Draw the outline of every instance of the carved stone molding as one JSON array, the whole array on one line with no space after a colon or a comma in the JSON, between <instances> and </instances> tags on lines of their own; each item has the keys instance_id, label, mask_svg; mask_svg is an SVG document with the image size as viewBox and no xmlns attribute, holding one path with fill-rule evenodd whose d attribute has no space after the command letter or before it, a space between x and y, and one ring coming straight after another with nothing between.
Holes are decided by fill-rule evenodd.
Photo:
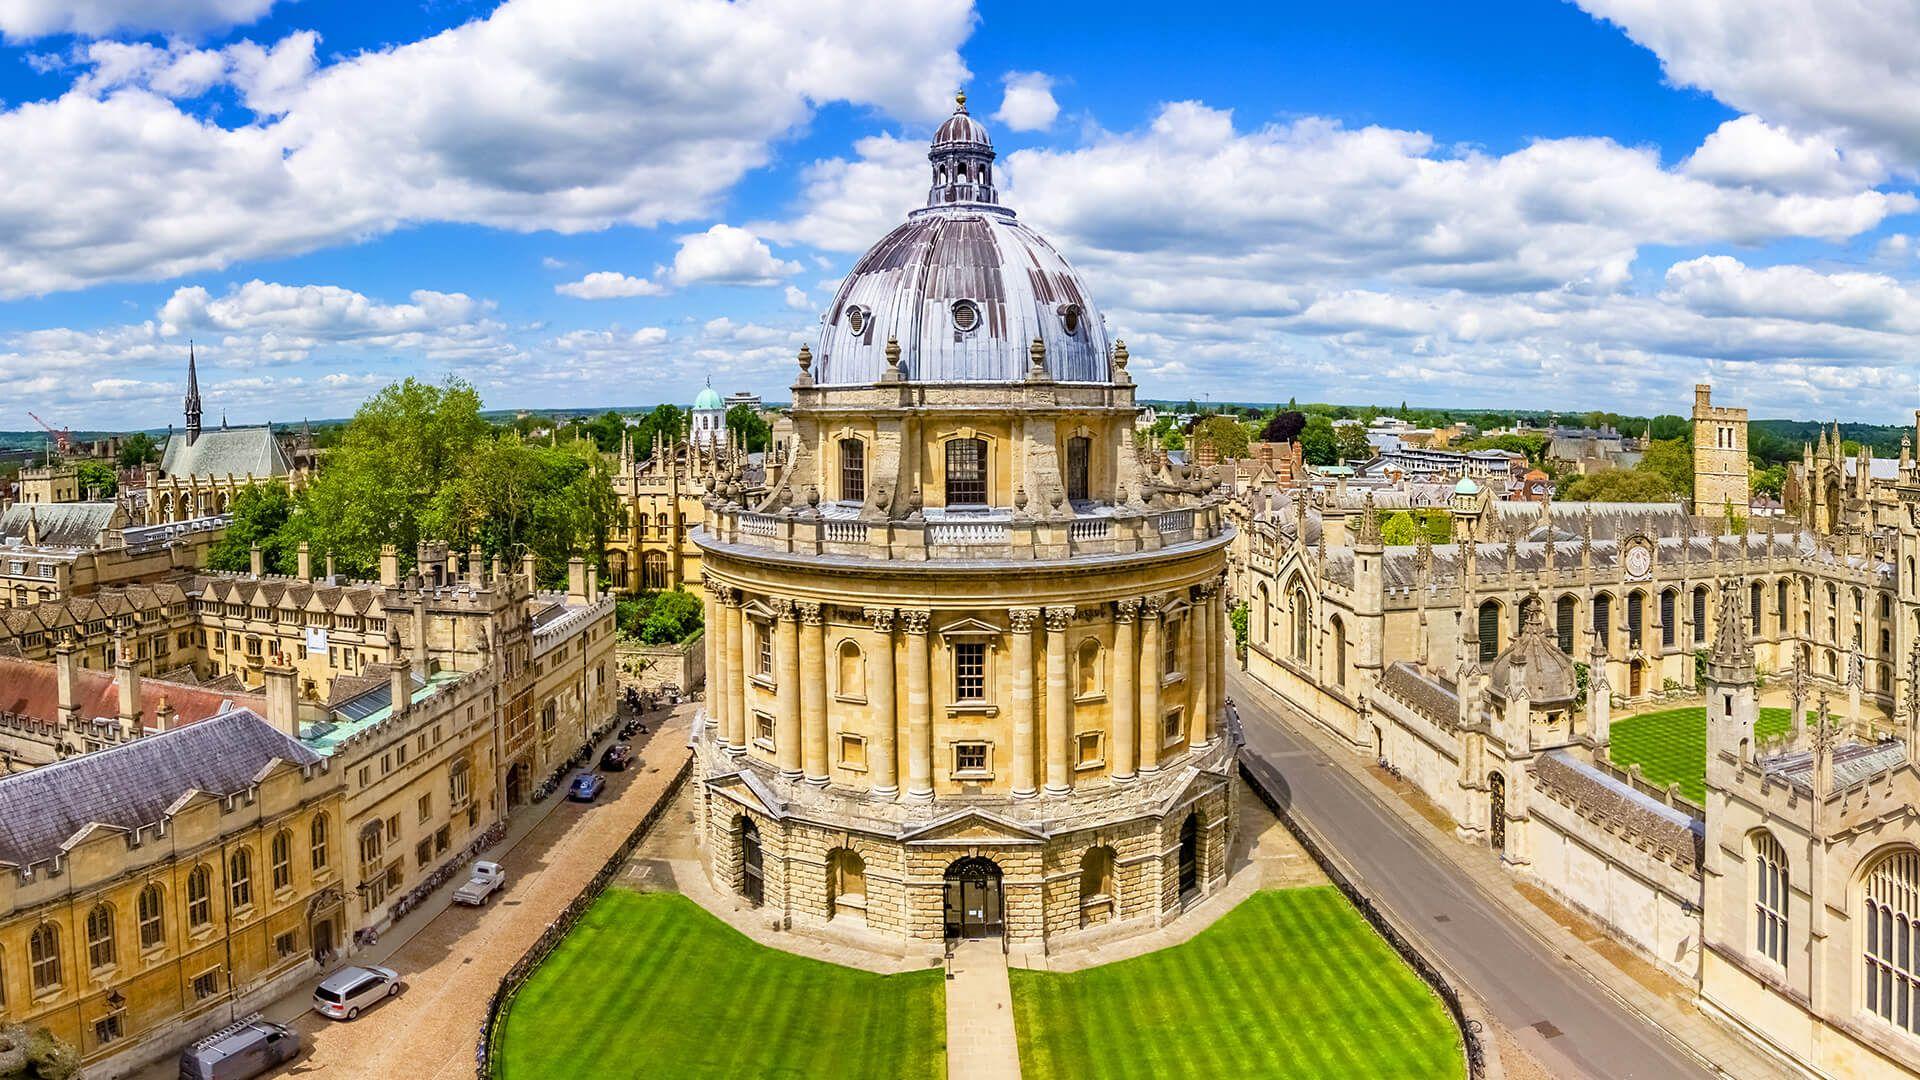
<instances>
[{"instance_id":1,"label":"carved stone molding","mask_svg":"<svg viewBox=\"0 0 1920 1080\"><path fill-rule=\"evenodd\" d=\"M1036 621L1040 618L1041 613L1039 609L1025 608L1015 608L1008 611L1012 631L1021 634L1028 634L1032 632Z\"/></svg>"},{"instance_id":2,"label":"carved stone molding","mask_svg":"<svg viewBox=\"0 0 1920 1080\"><path fill-rule=\"evenodd\" d=\"M803 623L810 626L817 626L822 624L822 605L816 602L810 602L802 601L795 604L799 619Z\"/></svg>"},{"instance_id":3,"label":"carved stone molding","mask_svg":"<svg viewBox=\"0 0 1920 1080\"><path fill-rule=\"evenodd\" d=\"M1045 621L1048 632L1064 632L1069 628L1077 610L1070 606L1058 606L1045 608Z\"/></svg>"},{"instance_id":4,"label":"carved stone molding","mask_svg":"<svg viewBox=\"0 0 1920 1080\"><path fill-rule=\"evenodd\" d=\"M900 615L905 632L916 635L924 635L928 632L931 613L923 609L901 609Z\"/></svg>"},{"instance_id":5,"label":"carved stone molding","mask_svg":"<svg viewBox=\"0 0 1920 1080\"><path fill-rule=\"evenodd\" d=\"M868 621L876 633L892 633L896 613L894 609L888 608L864 608L862 613Z\"/></svg>"},{"instance_id":6,"label":"carved stone molding","mask_svg":"<svg viewBox=\"0 0 1920 1080\"><path fill-rule=\"evenodd\" d=\"M1115 621L1123 623L1129 623L1134 621L1140 613L1141 601L1137 599L1124 599L1115 602Z\"/></svg>"}]
</instances>

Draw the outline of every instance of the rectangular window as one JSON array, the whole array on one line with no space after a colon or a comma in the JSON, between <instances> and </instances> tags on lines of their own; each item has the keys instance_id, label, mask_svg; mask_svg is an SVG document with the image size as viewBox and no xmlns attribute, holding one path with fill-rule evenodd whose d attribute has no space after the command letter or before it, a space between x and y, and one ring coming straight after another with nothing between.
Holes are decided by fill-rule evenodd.
<instances>
[{"instance_id":1,"label":"rectangular window","mask_svg":"<svg viewBox=\"0 0 1920 1080\"><path fill-rule=\"evenodd\" d=\"M416 844L416 858L418 866L423 870L430 864L433 856L432 838L424 838Z\"/></svg>"},{"instance_id":2,"label":"rectangular window","mask_svg":"<svg viewBox=\"0 0 1920 1080\"><path fill-rule=\"evenodd\" d=\"M983 701L986 697L986 644L982 642L961 642L954 646L955 678L955 701Z\"/></svg>"},{"instance_id":3,"label":"rectangular window","mask_svg":"<svg viewBox=\"0 0 1920 1080\"><path fill-rule=\"evenodd\" d=\"M844 734L840 736L840 762L842 767L854 770L865 770L867 766L867 744L864 738L858 735Z\"/></svg>"},{"instance_id":4,"label":"rectangular window","mask_svg":"<svg viewBox=\"0 0 1920 1080\"><path fill-rule=\"evenodd\" d=\"M275 939L275 951L277 959L286 959L292 957L297 950L297 936L295 932L289 931L278 935Z\"/></svg>"},{"instance_id":5,"label":"rectangular window","mask_svg":"<svg viewBox=\"0 0 1920 1080\"><path fill-rule=\"evenodd\" d=\"M753 630L756 644L756 673L763 678L771 678L773 673L773 643L771 626L755 622Z\"/></svg>"},{"instance_id":6,"label":"rectangular window","mask_svg":"<svg viewBox=\"0 0 1920 1080\"><path fill-rule=\"evenodd\" d=\"M1089 498L1089 482L1091 439L1084 437L1074 437L1067 440L1066 475L1067 496L1069 500L1084 501Z\"/></svg>"},{"instance_id":7,"label":"rectangular window","mask_svg":"<svg viewBox=\"0 0 1920 1080\"><path fill-rule=\"evenodd\" d=\"M1076 768L1093 768L1103 764L1103 750L1102 733L1098 731L1080 732L1076 737Z\"/></svg>"},{"instance_id":8,"label":"rectangular window","mask_svg":"<svg viewBox=\"0 0 1920 1080\"><path fill-rule=\"evenodd\" d=\"M984 775L988 770L988 748L986 743L957 743L954 748L954 766L956 775Z\"/></svg>"},{"instance_id":9,"label":"rectangular window","mask_svg":"<svg viewBox=\"0 0 1920 1080\"><path fill-rule=\"evenodd\" d=\"M1184 735L1184 709L1176 708L1164 714L1163 723L1163 743L1169 744L1179 741Z\"/></svg>"},{"instance_id":10,"label":"rectangular window","mask_svg":"<svg viewBox=\"0 0 1920 1080\"><path fill-rule=\"evenodd\" d=\"M432 816L432 806L431 793L421 794L418 803L418 821L427 822Z\"/></svg>"},{"instance_id":11,"label":"rectangular window","mask_svg":"<svg viewBox=\"0 0 1920 1080\"><path fill-rule=\"evenodd\" d=\"M218 969L195 976L192 982L192 989L196 1000L202 1000L214 996L218 991Z\"/></svg>"},{"instance_id":12,"label":"rectangular window","mask_svg":"<svg viewBox=\"0 0 1920 1080\"><path fill-rule=\"evenodd\" d=\"M984 505L987 501L986 466L986 444L983 439L959 438L946 443L946 462L945 493L947 505Z\"/></svg>"},{"instance_id":13,"label":"rectangular window","mask_svg":"<svg viewBox=\"0 0 1920 1080\"><path fill-rule=\"evenodd\" d=\"M1180 642L1182 624L1180 620L1169 618L1166 622L1163 632L1163 667L1164 677L1171 678L1179 674L1181 670L1181 653Z\"/></svg>"},{"instance_id":14,"label":"rectangular window","mask_svg":"<svg viewBox=\"0 0 1920 1080\"><path fill-rule=\"evenodd\" d=\"M774 748L774 720L771 715L764 713L755 713L755 741L765 748L770 749Z\"/></svg>"},{"instance_id":15,"label":"rectangular window","mask_svg":"<svg viewBox=\"0 0 1920 1080\"><path fill-rule=\"evenodd\" d=\"M109 1044L121 1038L123 1034L122 1013L116 1011L95 1021L94 1032L97 1043L101 1045Z\"/></svg>"},{"instance_id":16,"label":"rectangular window","mask_svg":"<svg viewBox=\"0 0 1920 1080\"><path fill-rule=\"evenodd\" d=\"M857 439L840 439L841 481L841 500L851 502L864 502L864 443Z\"/></svg>"},{"instance_id":17,"label":"rectangular window","mask_svg":"<svg viewBox=\"0 0 1920 1080\"><path fill-rule=\"evenodd\" d=\"M450 846L451 831L449 826L441 826L435 833L433 838L435 855L444 854Z\"/></svg>"}]
</instances>

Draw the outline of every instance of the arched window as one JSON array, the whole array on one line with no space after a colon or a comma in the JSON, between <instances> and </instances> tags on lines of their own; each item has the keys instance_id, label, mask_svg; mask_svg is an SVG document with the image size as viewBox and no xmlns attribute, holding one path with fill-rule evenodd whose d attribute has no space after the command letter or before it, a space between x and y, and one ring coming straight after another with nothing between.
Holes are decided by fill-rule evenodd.
<instances>
[{"instance_id":1,"label":"arched window","mask_svg":"<svg viewBox=\"0 0 1920 1080\"><path fill-rule=\"evenodd\" d=\"M859 700L866 696L864 655L859 645L851 639L841 642L837 650L837 692L840 697Z\"/></svg>"},{"instance_id":2,"label":"arched window","mask_svg":"<svg viewBox=\"0 0 1920 1080\"><path fill-rule=\"evenodd\" d=\"M154 948L164 943L164 908L162 892L157 884L147 884L138 895L136 909L139 945L143 951Z\"/></svg>"},{"instance_id":3,"label":"arched window","mask_svg":"<svg viewBox=\"0 0 1920 1080\"><path fill-rule=\"evenodd\" d=\"M116 947L113 912L109 905L103 903L96 905L90 910L86 920L86 934L89 970L96 970L113 965L116 961Z\"/></svg>"},{"instance_id":4,"label":"arched window","mask_svg":"<svg viewBox=\"0 0 1920 1080\"><path fill-rule=\"evenodd\" d=\"M658 591L668 588L668 558L666 553L661 551L649 551L642 554L642 589L649 591Z\"/></svg>"},{"instance_id":5,"label":"arched window","mask_svg":"<svg viewBox=\"0 0 1920 1080\"><path fill-rule=\"evenodd\" d=\"M1076 436L1067 439L1065 479L1068 499L1084 501L1089 498L1089 483L1091 448L1091 438Z\"/></svg>"},{"instance_id":6,"label":"arched window","mask_svg":"<svg viewBox=\"0 0 1920 1080\"><path fill-rule=\"evenodd\" d=\"M1677 623L1677 590L1669 588L1660 594L1659 618L1661 623L1661 643L1664 648L1672 648L1676 645Z\"/></svg>"},{"instance_id":7,"label":"arched window","mask_svg":"<svg viewBox=\"0 0 1920 1080\"><path fill-rule=\"evenodd\" d=\"M974 438L959 438L947 441L945 452L945 501L948 506L986 504L988 499L987 480L987 444L985 440Z\"/></svg>"},{"instance_id":8,"label":"arched window","mask_svg":"<svg viewBox=\"0 0 1920 1080\"><path fill-rule=\"evenodd\" d=\"M1776 583L1776 625L1778 630L1783 633L1789 630L1788 612L1789 604L1789 586L1787 580L1783 578Z\"/></svg>"},{"instance_id":9,"label":"arched window","mask_svg":"<svg viewBox=\"0 0 1920 1080\"><path fill-rule=\"evenodd\" d=\"M865 498L865 468L864 443L856 438L844 438L839 441L840 469L840 500L849 502L862 503Z\"/></svg>"},{"instance_id":10,"label":"arched window","mask_svg":"<svg viewBox=\"0 0 1920 1080\"><path fill-rule=\"evenodd\" d=\"M1571 596L1563 596L1557 601L1555 622L1557 643L1562 652L1571 655L1574 650L1575 623L1577 615L1577 600Z\"/></svg>"},{"instance_id":11,"label":"arched window","mask_svg":"<svg viewBox=\"0 0 1920 1080\"><path fill-rule=\"evenodd\" d=\"M1702 584L1694 589L1692 595L1692 641L1697 644L1706 641L1708 634L1708 589Z\"/></svg>"},{"instance_id":12,"label":"arched window","mask_svg":"<svg viewBox=\"0 0 1920 1080\"><path fill-rule=\"evenodd\" d=\"M1757 637L1762 631L1763 607L1763 589L1759 582L1750 583L1749 594L1749 620L1750 632Z\"/></svg>"},{"instance_id":13,"label":"arched window","mask_svg":"<svg viewBox=\"0 0 1920 1080\"><path fill-rule=\"evenodd\" d=\"M1863 891L1862 940L1866 1010L1909 1034L1920 1034L1920 851L1906 850L1883 856L1865 877Z\"/></svg>"},{"instance_id":14,"label":"arched window","mask_svg":"<svg viewBox=\"0 0 1920 1080\"><path fill-rule=\"evenodd\" d=\"M1077 695L1082 696L1094 695L1102 692L1101 667L1100 661L1101 649L1099 641L1093 638L1089 638L1082 642L1077 652L1076 667L1077 681Z\"/></svg>"},{"instance_id":15,"label":"arched window","mask_svg":"<svg viewBox=\"0 0 1920 1080\"><path fill-rule=\"evenodd\" d=\"M1307 659L1309 651L1311 614L1307 594L1303 588L1295 588L1292 600L1292 654L1294 659L1303 662Z\"/></svg>"},{"instance_id":16,"label":"arched window","mask_svg":"<svg viewBox=\"0 0 1920 1080\"><path fill-rule=\"evenodd\" d=\"M310 831L310 866L315 871L320 871L328 866L330 854L329 847L329 820L325 814L318 814L311 820Z\"/></svg>"},{"instance_id":17,"label":"arched window","mask_svg":"<svg viewBox=\"0 0 1920 1080\"><path fill-rule=\"evenodd\" d=\"M1252 628L1254 640L1263 645L1268 644L1270 633L1271 605L1270 594L1266 584L1262 581L1256 588L1258 605Z\"/></svg>"},{"instance_id":18,"label":"arched window","mask_svg":"<svg viewBox=\"0 0 1920 1080\"><path fill-rule=\"evenodd\" d=\"M1754 898L1754 920L1755 950L1761 956L1782 967L1786 966L1788 946L1789 876L1785 850L1769 832L1754 833L1751 848L1751 891Z\"/></svg>"},{"instance_id":19,"label":"arched window","mask_svg":"<svg viewBox=\"0 0 1920 1080\"><path fill-rule=\"evenodd\" d=\"M1644 595L1639 589L1629 593L1627 597L1627 615L1629 639L1628 644L1629 649L1642 649L1644 642Z\"/></svg>"},{"instance_id":20,"label":"arched window","mask_svg":"<svg viewBox=\"0 0 1920 1080\"><path fill-rule=\"evenodd\" d=\"M1603 650L1610 647L1611 595L1606 593L1601 593L1594 596L1592 603L1592 632Z\"/></svg>"},{"instance_id":21,"label":"arched window","mask_svg":"<svg viewBox=\"0 0 1920 1080\"><path fill-rule=\"evenodd\" d=\"M271 885L275 892L290 888L292 883L291 856L292 832L283 829L274 835L270 843L270 863Z\"/></svg>"},{"instance_id":22,"label":"arched window","mask_svg":"<svg viewBox=\"0 0 1920 1080\"><path fill-rule=\"evenodd\" d=\"M198 929L211 923L211 872L208 866L202 864L197 866L189 873L187 889L187 916L190 929Z\"/></svg>"},{"instance_id":23,"label":"arched window","mask_svg":"<svg viewBox=\"0 0 1920 1080\"><path fill-rule=\"evenodd\" d=\"M251 859L249 849L242 848L233 852L229 860L229 873L230 907L236 909L247 907L252 903L251 882Z\"/></svg>"},{"instance_id":24,"label":"arched window","mask_svg":"<svg viewBox=\"0 0 1920 1080\"><path fill-rule=\"evenodd\" d=\"M62 980L60 953L57 927L50 923L41 923L31 934L29 942L29 953L32 989L36 994L60 987Z\"/></svg>"},{"instance_id":25,"label":"arched window","mask_svg":"<svg viewBox=\"0 0 1920 1080\"><path fill-rule=\"evenodd\" d=\"M1342 688L1346 687L1347 646L1342 619L1336 615L1329 620L1330 667L1334 684Z\"/></svg>"},{"instance_id":26,"label":"arched window","mask_svg":"<svg viewBox=\"0 0 1920 1080\"><path fill-rule=\"evenodd\" d=\"M1500 621L1500 605L1497 601L1487 600L1480 605L1477 618L1478 646L1478 659L1483 662L1495 660L1499 653Z\"/></svg>"}]
</instances>

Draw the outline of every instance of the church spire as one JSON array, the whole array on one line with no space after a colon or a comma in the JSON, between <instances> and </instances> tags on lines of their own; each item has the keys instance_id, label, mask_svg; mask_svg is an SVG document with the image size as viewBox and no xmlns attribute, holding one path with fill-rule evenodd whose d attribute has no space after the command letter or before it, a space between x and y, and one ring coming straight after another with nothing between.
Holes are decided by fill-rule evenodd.
<instances>
[{"instance_id":1,"label":"church spire","mask_svg":"<svg viewBox=\"0 0 1920 1080\"><path fill-rule=\"evenodd\" d=\"M189 366L187 376L187 387L184 403L187 439L190 444L200 434L202 409L201 399L197 383L197 369L193 343L189 341Z\"/></svg>"}]
</instances>

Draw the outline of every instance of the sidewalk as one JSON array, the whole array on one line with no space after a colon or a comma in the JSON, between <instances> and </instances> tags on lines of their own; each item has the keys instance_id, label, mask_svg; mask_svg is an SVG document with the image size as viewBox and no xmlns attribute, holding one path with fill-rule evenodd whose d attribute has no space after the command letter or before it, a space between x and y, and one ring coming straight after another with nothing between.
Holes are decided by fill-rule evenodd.
<instances>
[{"instance_id":1,"label":"sidewalk","mask_svg":"<svg viewBox=\"0 0 1920 1080\"><path fill-rule=\"evenodd\" d=\"M1231 672L1230 688L1239 695L1259 695L1262 704L1284 721L1293 734L1312 743L1367 791L1383 809L1402 820L1428 848L1460 869L1512 921L1559 952L1576 969L1629 1010L1657 1028L1709 1068L1729 1076L1759 1080L1789 1076L1778 1063L1705 1014L1695 1005L1695 991L1614 940L1603 927L1558 902L1528 879L1501 867L1486 851L1454 841L1445 813L1425 799L1410 782L1393 779L1366 763L1298 709L1242 672Z\"/></svg>"},{"instance_id":2,"label":"sidewalk","mask_svg":"<svg viewBox=\"0 0 1920 1080\"><path fill-rule=\"evenodd\" d=\"M486 854L508 870L508 887L483 909L451 909L452 882L348 962L391 966L401 971L403 991L351 1022L331 1022L310 1011L310 995L318 974L261 1011L265 1017L295 1026L311 1048L276 1075L322 1075L328 1078L386 1078L470 1080L474 1069L474 1052L489 999L502 976L601 867L660 798L691 755L684 742L695 704L686 704L669 715L651 714L651 734L631 740L639 759L628 772L609 774L609 790L593 805L571 804L560 794L518 811L504 841ZM171 1056L133 1075L142 1080L169 1080L179 1075Z\"/></svg>"},{"instance_id":3,"label":"sidewalk","mask_svg":"<svg viewBox=\"0 0 1920 1080\"><path fill-rule=\"evenodd\" d=\"M947 1076L969 1080L1018 1080L1021 1075L1006 956L998 939L962 940L956 947L950 962L946 996Z\"/></svg>"}]
</instances>

